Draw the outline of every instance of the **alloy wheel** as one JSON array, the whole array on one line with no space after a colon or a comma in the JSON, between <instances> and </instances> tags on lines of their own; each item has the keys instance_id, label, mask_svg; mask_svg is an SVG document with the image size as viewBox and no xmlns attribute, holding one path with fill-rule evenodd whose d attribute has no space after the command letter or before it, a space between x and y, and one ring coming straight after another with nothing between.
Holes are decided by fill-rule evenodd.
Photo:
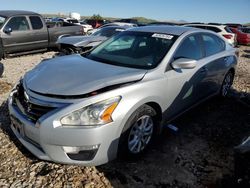
<instances>
[{"instance_id":1,"label":"alloy wheel","mask_svg":"<svg viewBox=\"0 0 250 188\"><path fill-rule=\"evenodd\" d=\"M149 143L151 139L153 134L153 130L154 124L152 117L148 115L145 115L141 117L133 124L129 134L128 141L128 148L131 153L136 154L137 154L144 150Z\"/></svg>"}]
</instances>

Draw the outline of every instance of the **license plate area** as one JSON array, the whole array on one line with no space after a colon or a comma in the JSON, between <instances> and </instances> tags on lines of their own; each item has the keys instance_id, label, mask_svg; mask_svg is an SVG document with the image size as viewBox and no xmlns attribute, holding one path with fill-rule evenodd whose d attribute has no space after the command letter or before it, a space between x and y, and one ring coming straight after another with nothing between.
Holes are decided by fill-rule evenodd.
<instances>
[{"instance_id":1,"label":"license plate area","mask_svg":"<svg viewBox=\"0 0 250 188\"><path fill-rule=\"evenodd\" d=\"M17 119L12 116L11 119L11 123L13 128L23 137L25 136L24 127L22 123Z\"/></svg>"}]
</instances>

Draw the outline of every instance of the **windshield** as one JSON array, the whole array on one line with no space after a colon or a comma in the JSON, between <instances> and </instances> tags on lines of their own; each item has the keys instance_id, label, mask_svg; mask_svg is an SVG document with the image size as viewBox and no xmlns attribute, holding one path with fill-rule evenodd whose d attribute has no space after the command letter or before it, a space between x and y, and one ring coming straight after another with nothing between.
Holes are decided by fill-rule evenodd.
<instances>
[{"instance_id":1,"label":"windshield","mask_svg":"<svg viewBox=\"0 0 250 188\"><path fill-rule=\"evenodd\" d=\"M246 33L250 33L250 28L242 28L242 30L241 28L242 32Z\"/></svg>"},{"instance_id":2,"label":"windshield","mask_svg":"<svg viewBox=\"0 0 250 188\"><path fill-rule=\"evenodd\" d=\"M87 57L87 58L95 60L104 63L113 64L113 65L129 67L143 69L150 69L154 68L159 64L171 47L175 41L177 37L172 35L156 33L125 31L111 38L94 49Z\"/></svg>"},{"instance_id":3,"label":"windshield","mask_svg":"<svg viewBox=\"0 0 250 188\"><path fill-rule=\"evenodd\" d=\"M113 35L125 30L126 29L111 27L111 28L109 27L107 28L103 28L93 33L92 36L101 36L108 37L108 38L112 36L113 36Z\"/></svg>"},{"instance_id":4,"label":"windshield","mask_svg":"<svg viewBox=\"0 0 250 188\"><path fill-rule=\"evenodd\" d=\"M6 19L5 17L0 16L0 29L4 23Z\"/></svg>"}]
</instances>

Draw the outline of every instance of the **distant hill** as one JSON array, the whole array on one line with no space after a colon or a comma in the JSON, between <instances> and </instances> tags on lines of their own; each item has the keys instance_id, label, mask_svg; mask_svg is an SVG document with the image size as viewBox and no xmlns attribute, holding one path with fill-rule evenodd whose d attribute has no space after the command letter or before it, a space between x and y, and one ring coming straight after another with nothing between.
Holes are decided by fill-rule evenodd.
<instances>
[{"instance_id":1,"label":"distant hill","mask_svg":"<svg viewBox=\"0 0 250 188\"><path fill-rule=\"evenodd\" d=\"M137 19L139 23L145 23L156 22L157 20L145 18L146 17L133 17L130 19ZM70 15L59 13L57 14L42 14L43 17L67 17ZM108 17L103 17L103 19L112 21L115 20L121 19L122 18ZM81 16L81 19L87 19L91 17L92 16Z\"/></svg>"}]
</instances>

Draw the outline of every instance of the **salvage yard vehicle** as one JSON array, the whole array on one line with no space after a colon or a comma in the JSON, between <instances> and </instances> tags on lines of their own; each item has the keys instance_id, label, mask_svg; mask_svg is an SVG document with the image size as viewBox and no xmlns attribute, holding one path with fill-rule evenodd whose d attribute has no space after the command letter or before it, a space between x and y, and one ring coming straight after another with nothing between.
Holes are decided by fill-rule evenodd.
<instances>
[{"instance_id":1,"label":"salvage yard vehicle","mask_svg":"<svg viewBox=\"0 0 250 188\"><path fill-rule=\"evenodd\" d=\"M143 153L152 141L152 139L160 133L165 123L171 120L197 104L215 95L226 96L233 82L237 59L237 54L235 49L225 41L223 37L213 32L194 28L175 26L147 26L132 28L112 37L89 52L82 55L77 54L59 57L43 61L36 67L25 75L13 89L9 96L8 105L11 121L11 128L18 139L27 149L40 159L63 163L85 165L101 165L119 156L127 156L134 157Z\"/></svg>"},{"instance_id":2,"label":"salvage yard vehicle","mask_svg":"<svg viewBox=\"0 0 250 188\"><path fill-rule=\"evenodd\" d=\"M86 36L68 36L59 38L56 43L57 43L59 51L63 54L67 55L75 53L80 53L88 51L86 50L90 50L94 47L98 45L102 42L106 40L112 36L116 34L126 30L129 27L125 26L110 26L108 27L102 28L90 35Z\"/></svg>"},{"instance_id":3,"label":"salvage yard vehicle","mask_svg":"<svg viewBox=\"0 0 250 188\"><path fill-rule=\"evenodd\" d=\"M184 25L184 26L200 28L200 29L204 29L213 31L219 34L225 38L229 44L231 44L234 48L237 44L237 42L236 33L235 35L227 25L219 24L213 23L215 24L205 24L199 23L201 24L190 24Z\"/></svg>"},{"instance_id":4,"label":"salvage yard vehicle","mask_svg":"<svg viewBox=\"0 0 250 188\"><path fill-rule=\"evenodd\" d=\"M1 43L0 49L2 49L0 59L7 56L25 54L33 52L43 51L50 47L56 47L55 43L58 37L66 35L83 35L83 30L82 26L75 25L71 25L62 28L58 27L48 28L42 16L36 13L27 11L14 11L8 10L10 11L0 11L0 39Z\"/></svg>"},{"instance_id":5,"label":"salvage yard vehicle","mask_svg":"<svg viewBox=\"0 0 250 188\"><path fill-rule=\"evenodd\" d=\"M246 45L250 45L250 34L248 33L243 32L240 28L230 28L237 36L237 40L239 44Z\"/></svg>"}]
</instances>

